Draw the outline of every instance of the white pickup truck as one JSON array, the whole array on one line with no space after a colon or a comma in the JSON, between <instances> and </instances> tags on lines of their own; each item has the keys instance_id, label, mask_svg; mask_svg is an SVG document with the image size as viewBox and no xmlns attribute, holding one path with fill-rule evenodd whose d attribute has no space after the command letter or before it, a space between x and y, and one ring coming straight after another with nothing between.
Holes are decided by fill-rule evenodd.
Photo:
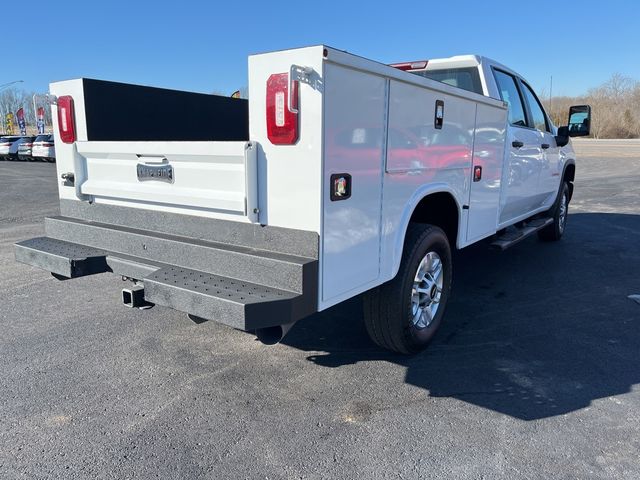
<instances>
[{"instance_id":1,"label":"white pickup truck","mask_svg":"<svg viewBox=\"0 0 640 480\"><path fill-rule=\"evenodd\" d=\"M61 215L45 219L46 236L16 243L16 260L48 270L59 280L112 271L133 283L121 293L126 306L145 308L158 304L255 333L266 343L276 343L298 319L364 293L365 323L374 343L403 354L417 352L427 345L441 325L452 284L452 251L491 237L487 242L504 249L536 231L542 240L558 240L564 232L575 172L575 156L568 137L589 134L590 107L571 107L568 126L555 128L529 84L517 73L487 58L473 56L386 65L325 46L317 46L249 56L249 101L85 79L58 82L51 85Z\"/></svg>"}]
</instances>

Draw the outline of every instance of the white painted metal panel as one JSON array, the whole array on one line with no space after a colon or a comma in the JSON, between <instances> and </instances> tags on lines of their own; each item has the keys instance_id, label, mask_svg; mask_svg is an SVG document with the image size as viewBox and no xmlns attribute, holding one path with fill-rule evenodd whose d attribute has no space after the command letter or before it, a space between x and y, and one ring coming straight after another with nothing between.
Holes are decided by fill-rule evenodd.
<instances>
[{"instance_id":1,"label":"white painted metal panel","mask_svg":"<svg viewBox=\"0 0 640 480\"><path fill-rule=\"evenodd\" d=\"M379 275L380 235L380 217L385 140L386 92L386 78L330 64L325 67L324 156L324 174L322 246L322 301L327 302L336 297L343 295L377 279ZM330 201L330 175L348 172L352 177L352 194L350 198L340 201Z\"/></svg>"},{"instance_id":2,"label":"white painted metal panel","mask_svg":"<svg viewBox=\"0 0 640 480\"><path fill-rule=\"evenodd\" d=\"M261 209L260 222L267 225L320 232L321 224L322 150L323 68L323 46L317 46L249 56L249 123L250 139L260 142L258 161L259 192ZM310 82L299 84L300 103L299 108L299 140L293 145L274 145L268 140L266 121L266 86L269 75L289 72L292 65L311 68Z\"/></svg>"},{"instance_id":3,"label":"white painted metal panel","mask_svg":"<svg viewBox=\"0 0 640 480\"><path fill-rule=\"evenodd\" d=\"M482 168L482 176L480 181L471 181L466 239L466 243L472 243L495 233L497 226L501 184L504 161L504 147L506 116L506 110L478 103L476 114L476 127L474 139L473 166Z\"/></svg>"},{"instance_id":4,"label":"white painted metal panel","mask_svg":"<svg viewBox=\"0 0 640 480\"><path fill-rule=\"evenodd\" d=\"M558 192L563 171L563 165L560 154L560 149L557 145L554 135L549 132L542 132L543 137L542 142L548 145L550 148L543 150L542 165L539 181L538 191L545 197L542 201L544 205L551 205L555 200Z\"/></svg>"},{"instance_id":5,"label":"white painted metal panel","mask_svg":"<svg viewBox=\"0 0 640 480\"><path fill-rule=\"evenodd\" d=\"M76 180L81 182L86 179L85 173L82 169L83 165L78 162L75 144L65 144L60 140L57 116L57 106L52 104L52 126L54 135L56 151L56 167L59 191L59 198L77 200L80 195L79 188L64 186L61 177L62 174L70 172L74 173ZM71 95L74 100L75 122L76 137L78 141L87 141L86 121L82 79L70 80L52 83L50 86L50 93L55 96Z\"/></svg>"},{"instance_id":6,"label":"white painted metal panel","mask_svg":"<svg viewBox=\"0 0 640 480\"><path fill-rule=\"evenodd\" d=\"M435 193L450 194L458 206L460 231L464 233L458 239L458 246L463 246L466 229L466 211L461 208L468 200L471 176L472 152L476 102L456 95L450 95L442 90L391 80L389 111L389 149L387 163L388 173L384 177L381 270L381 280L385 281L394 277L400 264L404 243L404 235L412 213L417 205L425 196ZM444 122L442 130L436 129L434 123L436 100L444 100ZM392 146L391 135L392 131L403 132L405 136L412 135L409 148L398 141L400 148ZM502 104L489 103L493 108L503 109Z\"/></svg>"},{"instance_id":7,"label":"white painted metal panel","mask_svg":"<svg viewBox=\"0 0 640 480\"><path fill-rule=\"evenodd\" d=\"M472 151L475 115L475 102L450 96L441 92L395 81L392 81L390 94L387 169L389 173L412 172L423 170L458 170L470 167ZM444 105L444 123L441 129L435 128L435 119L436 101L442 101Z\"/></svg>"},{"instance_id":8,"label":"white painted metal panel","mask_svg":"<svg viewBox=\"0 0 640 480\"><path fill-rule=\"evenodd\" d=\"M135 201L150 209L157 209L164 205L202 209L258 218L247 207L256 208L255 173L251 171L256 169L254 149L246 142L76 142L77 154L84 164L86 179L78 184L82 194L97 197ZM171 165L174 177L171 183L159 180L139 181L136 167L141 164L153 165L160 163Z\"/></svg>"},{"instance_id":9,"label":"white painted metal panel","mask_svg":"<svg viewBox=\"0 0 640 480\"><path fill-rule=\"evenodd\" d=\"M542 204L543 197L537 193L543 155L541 146L542 140L541 133L533 129L508 125L507 130L505 153L506 157L505 168L503 172L501 195L501 204L499 218L499 228L529 215ZM522 147L513 147L513 141L522 142Z\"/></svg>"}]
</instances>

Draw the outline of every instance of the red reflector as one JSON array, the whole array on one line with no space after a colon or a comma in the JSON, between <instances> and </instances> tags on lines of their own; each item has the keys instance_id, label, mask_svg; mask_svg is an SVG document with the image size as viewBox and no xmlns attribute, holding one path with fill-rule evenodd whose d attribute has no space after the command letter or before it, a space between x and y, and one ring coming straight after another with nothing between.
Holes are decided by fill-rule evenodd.
<instances>
[{"instance_id":1,"label":"red reflector","mask_svg":"<svg viewBox=\"0 0 640 480\"><path fill-rule=\"evenodd\" d=\"M272 144L279 145L291 145L296 143L298 139L298 101L299 95L298 86L299 82L295 80L292 84L293 91L291 97L291 105L289 105L289 77L288 73L272 74L267 80L266 97L266 111L267 133L268 137Z\"/></svg>"},{"instance_id":2,"label":"red reflector","mask_svg":"<svg viewBox=\"0 0 640 480\"><path fill-rule=\"evenodd\" d=\"M477 182L481 180L482 176L482 166L475 166L474 169L474 182Z\"/></svg>"},{"instance_id":3,"label":"red reflector","mask_svg":"<svg viewBox=\"0 0 640 480\"><path fill-rule=\"evenodd\" d=\"M426 61L406 62L400 63L390 64L391 67L405 71L413 70L417 70L426 68L428 61L424 60Z\"/></svg>"},{"instance_id":4,"label":"red reflector","mask_svg":"<svg viewBox=\"0 0 640 480\"><path fill-rule=\"evenodd\" d=\"M74 108L74 102L72 96L60 96L57 101L58 115L58 122L60 137L63 143L73 143L76 139Z\"/></svg>"}]
</instances>

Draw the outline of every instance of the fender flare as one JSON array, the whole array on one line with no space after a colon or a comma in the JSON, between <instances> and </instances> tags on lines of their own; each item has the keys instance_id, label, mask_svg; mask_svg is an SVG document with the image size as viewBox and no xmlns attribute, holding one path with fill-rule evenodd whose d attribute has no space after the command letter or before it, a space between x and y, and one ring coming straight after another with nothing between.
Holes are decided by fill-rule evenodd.
<instances>
[{"instance_id":1,"label":"fender flare","mask_svg":"<svg viewBox=\"0 0 640 480\"><path fill-rule=\"evenodd\" d=\"M431 195L441 193L449 194L455 202L458 213L458 238L456 238L456 248L459 242L460 227L462 216L462 208L454 191L447 183L435 183L431 184L423 185L414 191L412 195L406 203L396 232L393 241L393 247L394 256L392 266L392 278L395 278L398 272L402 258L406 234L410 220L418 204L425 198Z\"/></svg>"},{"instance_id":2,"label":"fender flare","mask_svg":"<svg viewBox=\"0 0 640 480\"><path fill-rule=\"evenodd\" d=\"M565 177L569 166L573 166L575 170L576 163L574 159L567 159L564 164L562 175L558 193L556 198L558 198L562 189L562 185L564 182ZM573 185L573 180L569 184L569 202L573 195L574 188ZM554 204L555 206L555 201Z\"/></svg>"}]
</instances>

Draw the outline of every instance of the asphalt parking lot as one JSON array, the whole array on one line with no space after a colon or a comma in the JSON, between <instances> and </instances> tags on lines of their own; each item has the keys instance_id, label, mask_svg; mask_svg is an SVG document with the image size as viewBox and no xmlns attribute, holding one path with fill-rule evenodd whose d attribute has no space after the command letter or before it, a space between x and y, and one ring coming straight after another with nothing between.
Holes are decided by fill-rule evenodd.
<instances>
[{"instance_id":1,"label":"asphalt parking lot","mask_svg":"<svg viewBox=\"0 0 640 480\"><path fill-rule=\"evenodd\" d=\"M267 348L248 335L211 322L196 324L182 314L161 307L135 312L120 305L121 279L107 274L59 283L45 272L13 262L12 243L43 233L43 217L57 213L55 165L0 161L0 478L37 478L388 479L515 479L640 479L640 305L627 297L640 291L640 141L575 142L580 156L567 230L562 242L547 244L532 238L501 254L480 243L455 255L454 290L445 325L430 348L418 357L406 358L380 351L367 339L357 298L300 322L280 345Z\"/></svg>"}]
</instances>

